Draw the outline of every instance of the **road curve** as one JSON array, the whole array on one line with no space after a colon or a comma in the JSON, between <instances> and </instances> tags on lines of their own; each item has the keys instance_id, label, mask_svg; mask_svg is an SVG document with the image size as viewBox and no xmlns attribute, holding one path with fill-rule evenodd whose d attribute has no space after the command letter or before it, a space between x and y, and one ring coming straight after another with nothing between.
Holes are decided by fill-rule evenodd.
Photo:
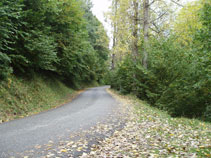
<instances>
[{"instance_id":1,"label":"road curve","mask_svg":"<svg viewBox=\"0 0 211 158\"><path fill-rule=\"evenodd\" d=\"M0 124L0 157L6 157L32 149L36 144L42 145L47 143L51 140L56 141L60 138L63 137L63 138L68 137L69 132L76 132L82 129L87 129L91 127L101 121L107 118L109 115L118 104L106 91L107 86L102 87L91 88L82 93L75 99L72 102L58 108L32 116L17 120L11 121L6 123Z\"/></svg>"}]
</instances>

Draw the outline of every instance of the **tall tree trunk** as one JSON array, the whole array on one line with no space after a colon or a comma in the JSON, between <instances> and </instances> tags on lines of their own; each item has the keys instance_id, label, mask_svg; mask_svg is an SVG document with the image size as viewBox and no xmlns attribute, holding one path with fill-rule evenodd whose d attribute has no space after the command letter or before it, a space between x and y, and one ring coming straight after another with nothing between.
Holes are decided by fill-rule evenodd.
<instances>
[{"instance_id":1,"label":"tall tree trunk","mask_svg":"<svg viewBox=\"0 0 211 158\"><path fill-rule=\"evenodd\" d=\"M112 56L112 67L111 67L113 71L115 67L115 53L113 51ZM114 34L113 36L113 50L115 48L116 44L116 40Z\"/></svg>"},{"instance_id":2,"label":"tall tree trunk","mask_svg":"<svg viewBox=\"0 0 211 158\"><path fill-rule=\"evenodd\" d=\"M114 49L116 45L116 41L117 37L116 39L117 29L117 25L115 20L114 24L113 28L114 26L113 30L114 28L113 32L114 30L113 35L113 49ZM117 0L114 0L113 4L114 6L114 17L116 17L117 13ZM113 50L112 57L112 71L115 67L115 53Z\"/></svg>"},{"instance_id":3,"label":"tall tree trunk","mask_svg":"<svg viewBox=\"0 0 211 158\"><path fill-rule=\"evenodd\" d=\"M115 66L115 54L113 52L112 57L112 65L111 69L114 70Z\"/></svg>"},{"instance_id":4,"label":"tall tree trunk","mask_svg":"<svg viewBox=\"0 0 211 158\"><path fill-rule=\"evenodd\" d=\"M135 62L136 62L138 55L138 24L139 12L138 8L139 10L139 4L137 0L133 0L134 13L133 20L133 39L134 37L133 42L133 54Z\"/></svg>"},{"instance_id":5,"label":"tall tree trunk","mask_svg":"<svg viewBox=\"0 0 211 158\"><path fill-rule=\"evenodd\" d=\"M148 51L147 53L148 44L149 32L148 34L149 28L149 0L144 0L144 6L143 10L144 14L143 12L144 16L144 23L143 27L144 39L144 46L143 61L143 65L147 70L148 64Z\"/></svg>"}]
</instances>

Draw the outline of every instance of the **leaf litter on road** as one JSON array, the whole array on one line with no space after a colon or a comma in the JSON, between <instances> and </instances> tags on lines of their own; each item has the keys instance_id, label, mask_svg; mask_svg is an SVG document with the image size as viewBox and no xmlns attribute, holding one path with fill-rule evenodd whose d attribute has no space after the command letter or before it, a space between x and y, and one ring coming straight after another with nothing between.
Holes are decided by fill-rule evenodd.
<instances>
[{"instance_id":1,"label":"leaf litter on road","mask_svg":"<svg viewBox=\"0 0 211 158\"><path fill-rule=\"evenodd\" d=\"M211 157L211 124L198 121L199 120L180 118L173 118L168 115L164 112L162 112L157 109L148 106L136 98L132 97L119 95L113 91L108 91L118 100L119 100L127 107L129 115L128 120L124 127L121 131L114 132L113 136L105 140L99 145L97 150L93 150L96 152L81 157L91 158L95 157L98 158L111 157L188 157Z\"/></svg>"},{"instance_id":2,"label":"leaf litter on road","mask_svg":"<svg viewBox=\"0 0 211 158\"><path fill-rule=\"evenodd\" d=\"M157 109L151 107L134 97L121 95L111 90L107 91L120 103L118 108L108 117L107 121L99 123L90 129L81 131L80 133L71 134L69 140L63 141L56 143L50 142L46 147L50 145L50 149L42 147L42 149L39 145L35 146L39 149L41 158L69 158L73 157L90 158L131 158L141 157L145 158L168 157L182 157L186 158L205 157L211 157L211 124L192 119L178 118L172 118L164 112L162 112ZM33 153L32 153L27 157L33 157Z\"/></svg>"}]
</instances>

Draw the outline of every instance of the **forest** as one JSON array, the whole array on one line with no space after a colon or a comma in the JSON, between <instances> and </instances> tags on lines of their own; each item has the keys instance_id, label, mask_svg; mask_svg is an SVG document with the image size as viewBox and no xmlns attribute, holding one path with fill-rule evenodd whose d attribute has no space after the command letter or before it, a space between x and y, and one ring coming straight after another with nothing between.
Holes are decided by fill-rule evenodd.
<instances>
[{"instance_id":1,"label":"forest","mask_svg":"<svg viewBox=\"0 0 211 158\"><path fill-rule=\"evenodd\" d=\"M76 86L82 82L88 82L93 80L100 81L104 72L105 64L108 57L108 38L102 25L96 17L91 13L91 3L88 1L66 0L59 1L57 0L2 0L0 3L0 54L0 68L1 72L0 75L1 79L7 78L10 74L23 75L47 71L58 75L65 81L69 82L73 85Z\"/></svg>"},{"instance_id":2,"label":"forest","mask_svg":"<svg viewBox=\"0 0 211 158\"><path fill-rule=\"evenodd\" d=\"M109 40L102 24L91 12L92 5L89 0L2 0L0 2L0 122L19 116L25 116L34 111L38 110L38 112L52 108L56 105L65 102L64 98L72 93L74 89L81 89L93 83L103 83L103 77L107 69L107 61L109 53Z\"/></svg>"},{"instance_id":3,"label":"forest","mask_svg":"<svg viewBox=\"0 0 211 158\"><path fill-rule=\"evenodd\" d=\"M171 1L159 0L113 0L111 10L107 15L112 24L113 30L113 47L111 51L112 57L112 70L110 73L111 86L125 94L131 93L135 95L139 98L146 101L153 106L166 111L173 116L177 117L184 116L192 118L198 117L207 120L211 120L211 41L211 1L207 0L197 0L184 5L178 1L170 0Z\"/></svg>"},{"instance_id":4,"label":"forest","mask_svg":"<svg viewBox=\"0 0 211 158\"><path fill-rule=\"evenodd\" d=\"M176 117L181 116L193 118L197 117L204 120L211 121L211 39L211 2L208 0L199 0L183 5L174 0L169 1L161 0L112 0L112 5L106 17L111 23L112 27L113 43L111 50L109 48L109 38L102 24L93 14L91 10L93 4L88 0L1 0L0 5L0 85L7 82L7 86L10 85L12 76L19 78L25 77L30 79L37 74L46 75L50 78L58 78L60 81L73 88L79 88L83 84L88 84L92 82L97 82L100 84L110 84L112 88L117 90L124 94L132 94L143 100L147 101L150 105L166 111L171 115ZM0 94L5 92L0 88Z\"/></svg>"}]
</instances>

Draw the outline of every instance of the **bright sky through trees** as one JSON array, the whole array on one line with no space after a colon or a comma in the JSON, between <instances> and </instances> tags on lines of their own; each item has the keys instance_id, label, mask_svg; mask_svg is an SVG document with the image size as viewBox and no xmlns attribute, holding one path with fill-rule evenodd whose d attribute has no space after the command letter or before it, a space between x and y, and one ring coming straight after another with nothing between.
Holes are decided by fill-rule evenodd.
<instances>
[{"instance_id":1,"label":"bright sky through trees","mask_svg":"<svg viewBox=\"0 0 211 158\"><path fill-rule=\"evenodd\" d=\"M104 13L108 11L109 9L110 4L111 6L111 0L91 0L93 4L93 8L92 10L94 14L95 15L96 15L99 20L103 23L105 27L108 32L109 35L111 30L111 29L110 25L106 22L105 21ZM180 0L182 4L184 4L188 2L195 1L193 0Z\"/></svg>"},{"instance_id":2,"label":"bright sky through trees","mask_svg":"<svg viewBox=\"0 0 211 158\"><path fill-rule=\"evenodd\" d=\"M104 13L108 11L109 7L111 4L111 0L91 0L93 4L93 8L92 10L94 14L103 24L108 32L108 36L110 34L111 28L109 24L110 23L105 22L105 20Z\"/></svg>"}]
</instances>

